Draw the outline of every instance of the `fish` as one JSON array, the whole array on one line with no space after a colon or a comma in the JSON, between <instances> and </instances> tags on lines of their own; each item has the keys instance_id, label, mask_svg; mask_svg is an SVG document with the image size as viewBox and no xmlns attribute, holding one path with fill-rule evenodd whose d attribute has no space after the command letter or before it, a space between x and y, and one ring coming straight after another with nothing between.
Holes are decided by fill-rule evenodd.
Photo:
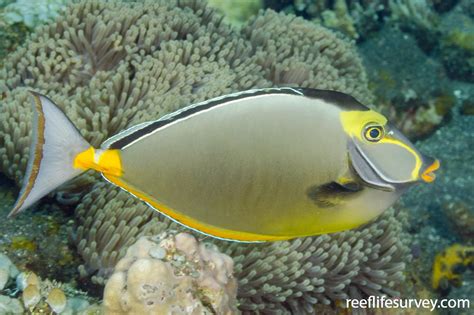
<instances>
[{"instance_id":1,"label":"fish","mask_svg":"<svg viewBox=\"0 0 474 315\"><path fill-rule=\"evenodd\" d=\"M244 242L276 241L337 232L359 227L373 220L389 207L414 183L433 182L440 164L438 160L421 154L409 140L381 114L362 104L350 95L337 91L295 87L280 87L248 90L219 97L188 106L158 119L133 126L109 138L98 149L91 146L57 105L46 96L32 91L34 118L29 161L19 196L9 216L13 216L26 209L59 186L90 169L100 172L106 180L133 195L164 215L189 228L220 239Z\"/></svg>"}]
</instances>

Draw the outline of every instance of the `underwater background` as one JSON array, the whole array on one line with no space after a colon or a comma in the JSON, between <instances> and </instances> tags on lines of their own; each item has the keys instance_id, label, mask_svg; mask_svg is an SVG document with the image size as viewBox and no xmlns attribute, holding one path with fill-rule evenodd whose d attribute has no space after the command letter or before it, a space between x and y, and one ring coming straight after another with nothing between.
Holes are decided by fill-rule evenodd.
<instances>
[{"instance_id":1,"label":"underwater background","mask_svg":"<svg viewBox=\"0 0 474 315\"><path fill-rule=\"evenodd\" d=\"M0 314L47 313L76 314L128 313L139 314L191 313L196 314L340 314L471 314L474 295L474 25L474 2L469 0L290 0L134 1L0 0ZM29 88L52 97L94 147L126 127L158 117L192 103L246 89L272 86L298 86L343 91L386 115L424 153L442 161L435 183L413 187L376 221L356 230L277 243L245 244L210 239L177 225L90 172L80 176L14 219L6 219L19 191L28 158L32 115ZM344 300L383 294L392 297L470 299L471 309L345 309Z\"/></svg>"}]
</instances>

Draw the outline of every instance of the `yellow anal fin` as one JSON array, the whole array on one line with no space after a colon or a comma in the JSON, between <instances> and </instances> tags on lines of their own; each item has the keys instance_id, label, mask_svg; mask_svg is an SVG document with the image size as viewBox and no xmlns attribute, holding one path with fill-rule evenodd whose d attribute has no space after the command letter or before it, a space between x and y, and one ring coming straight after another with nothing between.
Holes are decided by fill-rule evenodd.
<instances>
[{"instance_id":1,"label":"yellow anal fin","mask_svg":"<svg viewBox=\"0 0 474 315\"><path fill-rule=\"evenodd\" d=\"M119 178L114 176L109 176L108 174L104 174L104 176L107 180L132 194L136 197L144 201L157 211L162 213L179 223L187 227L197 231L217 238L234 241L247 242L281 241L294 238L290 236L279 236L255 234L247 232L228 230L203 223L193 218L179 213L160 203L145 193L138 190L132 187Z\"/></svg>"}]
</instances>

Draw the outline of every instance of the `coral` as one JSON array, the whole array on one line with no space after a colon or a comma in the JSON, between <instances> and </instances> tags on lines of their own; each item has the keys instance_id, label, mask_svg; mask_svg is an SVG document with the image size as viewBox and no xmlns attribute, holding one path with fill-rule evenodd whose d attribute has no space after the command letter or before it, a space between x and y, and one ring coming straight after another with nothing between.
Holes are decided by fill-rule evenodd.
<instances>
[{"instance_id":1,"label":"coral","mask_svg":"<svg viewBox=\"0 0 474 315\"><path fill-rule=\"evenodd\" d=\"M118 260L124 256L129 246L135 243L143 235L156 235L169 228L177 228L176 224L161 218L155 211L151 211L147 205L138 202L129 196L129 194L117 188L112 188L106 183L96 183L90 193L86 195L76 209L75 213L77 228L73 236L79 253L88 264L79 266L81 276L93 275L92 281L103 284L103 279L109 276Z\"/></svg>"},{"instance_id":2,"label":"coral","mask_svg":"<svg viewBox=\"0 0 474 315\"><path fill-rule=\"evenodd\" d=\"M291 241L266 244L244 244L212 240L222 251L233 258L235 265L235 276L239 283L238 297L241 311L253 312L257 311L274 312L278 310L291 310L297 313L306 312L310 313L317 303L328 304L339 299L377 294L399 295L398 288L404 277L403 272L408 255L408 249L403 240L402 226L403 220L391 212L387 212L382 218L364 229ZM142 203L132 199L124 192L116 188L107 190L100 186L107 184L96 184L100 185L84 197L84 202L78 206L77 219L80 223L78 236L79 248L88 264L80 269L84 272L92 272L94 281L101 283L109 276L118 260L124 256L123 251L136 241L138 235L153 235L170 228L170 220L161 217ZM174 224L171 228L180 228Z\"/></svg>"},{"instance_id":3,"label":"coral","mask_svg":"<svg viewBox=\"0 0 474 315\"><path fill-rule=\"evenodd\" d=\"M0 314L23 314L24 310L19 300L14 298L10 298L10 297L4 295L0 295Z\"/></svg>"},{"instance_id":4,"label":"coral","mask_svg":"<svg viewBox=\"0 0 474 315\"><path fill-rule=\"evenodd\" d=\"M235 1L209 0L208 3L209 6L216 9L224 15L224 20L230 24L237 27L241 27L250 17L257 15L259 10L263 8L263 0L239 0Z\"/></svg>"},{"instance_id":5,"label":"coral","mask_svg":"<svg viewBox=\"0 0 474 315\"><path fill-rule=\"evenodd\" d=\"M4 66L3 65L3 58L17 48L19 44L23 43L29 31L23 24L6 25L5 22L0 19L0 67Z\"/></svg>"},{"instance_id":6,"label":"coral","mask_svg":"<svg viewBox=\"0 0 474 315\"><path fill-rule=\"evenodd\" d=\"M79 291L70 283L60 283L54 280L44 279L40 279L34 272L27 270L20 273L16 267L7 256L0 254L0 272L8 269L9 273L8 279L14 280L7 282L5 287L0 289L5 295L0 295L0 314L77 314L82 311L86 314L101 314L97 310L97 305L88 303L91 301L95 301L83 292ZM14 299L10 297L19 297Z\"/></svg>"},{"instance_id":7,"label":"coral","mask_svg":"<svg viewBox=\"0 0 474 315\"><path fill-rule=\"evenodd\" d=\"M53 23L39 27L24 46L9 56L0 72L0 98L3 105L0 111L0 143L1 171L19 183L25 170L28 157L31 118L30 99L26 88L33 88L51 97L65 112L92 145L98 146L106 139L125 128L147 120L154 119L184 106L216 96L250 88L277 85L294 85L334 89L347 92L363 101L370 100L364 69L352 46L328 30L297 18L266 12L249 23L241 36L222 22L222 18L200 1L147 1L143 3L131 3L96 1L86 1L72 6ZM57 198L64 203L77 203L78 194L95 179L88 173L62 189Z\"/></svg>"},{"instance_id":8,"label":"coral","mask_svg":"<svg viewBox=\"0 0 474 315\"><path fill-rule=\"evenodd\" d=\"M30 310L28 311L33 311L38 303L39 303L41 299L41 296L38 285L29 285L23 290L22 295L22 297L23 303L26 309Z\"/></svg>"},{"instance_id":9,"label":"coral","mask_svg":"<svg viewBox=\"0 0 474 315\"><path fill-rule=\"evenodd\" d=\"M351 44L324 28L295 17L267 11L248 22L239 35L222 22L222 17L199 1L168 1L133 3L86 1L72 6L55 22L39 28L26 45L10 56L0 74L0 96L2 104L0 115L0 141L1 171L20 182L27 161L31 115L27 88L33 88L51 97L67 114L90 143L97 146L110 136L129 126L151 119L155 119L188 104L235 91L256 87L292 85L339 90L351 94L366 104L371 101L364 69ZM240 308L245 311L273 312L279 310L313 312L316 303L328 304L342 298L379 294L398 295L398 286L403 279L404 261L407 255L406 247L399 239L402 225L392 213L387 213L383 218L361 230L272 244L250 245L215 241L219 247L235 260L235 276L239 283ZM153 235L171 227L171 223L132 197L104 183L95 184L92 189L85 189L94 179L90 176L83 176L57 196L63 204L78 200L71 192L87 193L76 208L76 229L73 238L85 263L80 270L83 275L93 275L97 283L109 276L117 262L140 236Z\"/></svg>"},{"instance_id":10,"label":"coral","mask_svg":"<svg viewBox=\"0 0 474 315\"><path fill-rule=\"evenodd\" d=\"M462 102L461 110L460 108L460 113L463 115L474 115L474 101L470 99L467 99Z\"/></svg>"},{"instance_id":11,"label":"coral","mask_svg":"<svg viewBox=\"0 0 474 315\"><path fill-rule=\"evenodd\" d=\"M451 225L451 229L454 233L459 235L464 241L469 242L473 242L474 238L474 213L473 209L469 205L462 201L449 201L451 202L446 202L441 205L442 210L447 219L447 222Z\"/></svg>"},{"instance_id":12,"label":"coral","mask_svg":"<svg viewBox=\"0 0 474 315\"><path fill-rule=\"evenodd\" d=\"M267 0L265 5L276 10L281 10L305 17L315 22L342 32L350 38L355 39L359 39L368 36L369 33L377 28L383 22L383 18L386 14L387 9L383 1L347 0L326 1L303 0L294 0L292 4L286 6L282 5L283 1L275 1Z\"/></svg>"},{"instance_id":13,"label":"coral","mask_svg":"<svg viewBox=\"0 0 474 315\"><path fill-rule=\"evenodd\" d=\"M310 20L314 22L339 31L350 38L361 42L370 38L372 34L385 26L395 26L416 36L418 42L425 52L429 52L438 45L439 35L438 27L442 17L440 14L451 10L457 4L457 0L357 0L290 0L284 1L266 0L265 5L278 11L290 12ZM466 1L467 11L469 7Z\"/></svg>"},{"instance_id":14,"label":"coral","mask_svg":"<svg viewBox=\"0 0 474 315\"><path fill-rule=\"evenodd\" d=\"M460 3L460 9L463 13L464 12L472 18L474 18L474 3L470 0L461 0Z\"/></svg>"},{"instance_id":15,"label":"coral","mask_svg":"<svg viewBox=\"0 0 474 315\"><path fill-rule=\"evenodd\" d=\"M97 146L109 137L123 129L138 122L155 118L189 103L255 85L269 85L258 76L258 69L247 58L251 48L237 38L233 40L227 27L220 24L220 19L208 9L203 10L196 4L197 15L184 4L181 9L172 3L159 5L149 2L145 5L88 1L74 6L54 23L40 28L25 46L10 57L5 68L0 75L6 97L2 100L7 106L2 108L1 120L6 122L0 136L0 153L3 157L3 172L19 181L22 175L28 155L29 100L25 87L34 87L51 96L67 113L91 144ZM217 57L227 51L227 59Z\"/></svg>"},{"instance_id":16,"label":"coral","mask_svg":"<svg viewBox=\"0 0 474 315\"><path fill-rule=\"evenodd\" d=\"M71 212L59 211L59 206L48 203L44 203L34 215L30 212L20 216L14 220L7 221L1 226L0 245L0 252L6 254L16 265L18 269L27 269L39 273L44 277L64 282L68 282L78 277L76 269L82 260L73 247L68 244L70 231L74 223L71 219ZM18 192L14 187L14 183L0 173L0 216L5 218L13 205Z\"/></svg>"},{"instance_id":17,"label":"coral","mask_svg":"<svg viewBox=\"0 0 474 315\"><path fill-rule=\"evenodd\" d=\"M439 40L439 52L444 65L451 78L470 82L474 82L474 75L472 69L474 66L474 23L472 18L460 12L452 12L446 16L443 20L440 28L442 35Z\"/></svg>"},{"instance_id":18,"label":"coral","mask_svg":"<svg viewBox=\"0 0 474 315\"><path fill-rule=\"evenodd\" d=\"M98 304L90 304L86 299L78 297L67 298L67 303L66 308L64 313L67 314L69 312L73 314L90 315L98 315L103 314L103 309L102 305Z\"/></svg>"},{"instance_id":19,"label":"coral","mask_svg":"<svg viewBox=\"0 0 474 315\"><path fill-rule=\"evenodd\" d=\"M34 273L30 271L26 271L19 274L16 279L16 289L12 292L21 292L21 301L26 309L33 314L40 314L44 313L49 314L62 314L60 313L70 314L85 310L94 308L94 305L90 305L84 293L67 284L63 284L53 280L45 279L41 279Z\"/></svg>"},{"instance_id":20,"label":"coral","mask_svg":"<svg viewBox=\"0 0 474 315\"><path fill-rule=\"evenodd\" d=\"M37 247L36 243L34 241L30 240L23 236L14 236L16 237L12 237L11 246L12 249L17 250L23 250L27 251L32 252L36 251Z\"/></svg>"},{"instance_id":21,"label":"coral","mask_svg":"<svg viewBox=\"0 0 474 315\"><path fill-rule=\"evenodd\" d=\"M17 290L22 291L21 299L26 309L30 312L36 312L60 309L64 310L66 303L66 296L61 288L61 284L47 280L48 279L42 281L35 273L27 271L29 272L23 272L19 274L16 280ZM60 312L54 311L58 313Z\"/></svg>"},{"instance_id":22,"label":"coral","mask_svg":"<svg viewBox=\"0 0 474 315\"><path fill-rule=\"evenodd\" d=\"M474 268L474 246L466 246L459 244L455 244L447 248L437 255L433 263L432 280L432 287L444 292L449 291L449 285L453 285L457 287L462 285L461 274L468 268Z\"/></svg>"},{"instance_id":23,"label":"coral","mask_svg":"<svg viewBox=\"0 0 474 315\"><path fill-rule=\"evenodd\" d=\"M334 35L328 36L326 29L290 15L278 14L272 11L267 11L249 22L242 30L245 37L249 38L250 42L255 49L256 63L262 67L263 75L275 85L283 86L288 85L296 85L306 87L316 87L324 89L341 90L356 97L363 103L367 104L372 101L372 97L367 91L367 79L359 58L354 55L349 42L339 39Z\"/></svg>"},{"instance_id":24,"label":"coral","mask_svg":"<svg viewBox=\"0 0 474 315\"><path fill-rule=\"evenodd\" d=\"M432 7L437 11L435 12L444 13L448 12L454 8L459 4L460 0L430 0Z\"/></svg>"},{"instance_id":25,"label":"coral","mask_svg":"<svg viewBox=\"0 0 474 315\"><path fill-rule=\"evenodd\" d=\"M61 289L57 288L53 288L48 294L46 301L46 302L50 307L53 312L58 314L64 311L66 307L66 303L67 301L66 297L64 293Z\"/></svg>"},{"instance_id":26,"label":"coral","mask_svg":"<svg viewBox=\"0 0 474 315\"><path fill-rule=\"evenodd\" d=\"M328 27L340 30L351 38L357 39L359 36L356 29L355 23L353 17L349 13L347 4L345 0L336 0L334 3L334 10L326 10L321 13L322 20L324 25Z\"/></svg>"},{"instance_id":27,"label":"coral","mask_svg":"<svg viewBox=\"0 0 474 315\"><path fill-rule=\"evenodd\" d=\"M39 25L55 18L59 15L64 8L68 0L37 0L33 1L27 0L16 0L16 1L5 6L0 14L0 18L6 23L10 25L17 23L21 23L30 28L33 28Z\"/></svg>"},{"instance_id":28,"label":"coral","mask_svg":"<svg viewBox=\"0 0 474 315\"><path fill-rule=\"evenodd\" d=\"M17 276L16 281L16 285L18 289L23 291L27 287L31 285L31 286L35 286L39 287L40 281L37 275L33 272L22 272Z\"/></svg>"},{"instance_id":29,"label":"coral","mask_svg":"<svg viewBox=\"0 0 474 315\"><path fill-rule=\"evenodd\" d=\"M12 262L5 254L1 253L0 254L0 290L3 290L7 284L9 280L9 279L13 279L17 276L19 272L15 265Z\"/></svg>"},{"instance_id":30,"label":"coral","mask_svg":"<svg viewBox=\"0 0 474 315\"><path fill-rule=\"evenodd\" d=\"M438 21L438 17L435 12L432 5L431 1L427 0L389 0L388 4L391 11L391 20L396 21L405 25L415 25L426 30L434 28Z\"/></svg>"},{"instance_id":31,"label":"coral","mask_svg":"<svg viewBox=\"0 0 474 315\"><path fill-rule=\"evenodd\" d=\"M425 138L434 133L450 116L450 111L453 106L455 101L453 96L448 94L443 94L439 96L431 96L432 98L427 100L428 104L423 104L426 100L419 99L414 91L413 98L406 101L406 108L398 108L390 102L385 103L381 102L375 107L378 111L383 113L388 119L396 124L398 129L412 140L417 140ZM403 104L400 101L398 105Z\"/></svg>"},{"instance_id":32,"label":"coral","mask_svg":"<svg viewBox=\"0 0 474 315\"><path fill-rule=\"evenodd\" d=\"M385 294L389 296L399 296L399 290L404 277L405 261L409 260L408 250L403 239L401 219L390 211L377 221L362 229L334 234L263 245L243 245L232 243L218 243L220 248L234 259L235 276L239 281L239 291L238 296L241 310L250 313L258 311L272 313L280 311L297 314L312 313L318 310L317 304L327 305L348 298L360 298L365 296Z\"/></svg>"},{"instance_id":33,"label":"coral","mask_svg":"<svg viewBox=\"0 0 474 315\"><path fill-rule=\"evenodd\" d=\"M237 284L233 276L233 263L230 257L220 253L217 249L207 245L198 243L194 237L185 233L175 234L168 231L160 235L140 238L135 244L128 248L127 254L118 262L112 275L106 284L104 292L104 302L105 312L111 314L168 314L175 313L198 314L233 314L237 312L236 305Z\"/></svg>"},{"instance_id":34,"label":"coral","mask_svg":"<svg viewBox=\"0 0 474 315\"><path fill-rule=\"evenodd\" d=\"M431 135L452 117L451 110L454 106L456 99L450 87L450 82L442 63L435 60L426 58L426 54L420 49L414 37L392 27L386 26L358 47L366 62L370 85L373 89L377 99L375 108L380 111L406 135L411 139L421 139Z\"/></svg>"}]
</instances>

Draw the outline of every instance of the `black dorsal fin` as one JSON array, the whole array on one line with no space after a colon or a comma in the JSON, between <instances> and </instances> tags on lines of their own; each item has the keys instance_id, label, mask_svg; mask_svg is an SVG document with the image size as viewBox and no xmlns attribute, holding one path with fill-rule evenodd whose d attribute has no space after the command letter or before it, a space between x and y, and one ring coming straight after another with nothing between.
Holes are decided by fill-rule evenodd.
<instances>
[{"instance_id":1,"label":"black dorsal fin","mask_svg":"<svg viewBox=\"0 0 474 315\"><path fill-rule=\"evenodd\" d=\"M265 95L284 94L289 95L296 95L310 98L319 99L345 110L368 110L368 108L361 104L353 97L338 91L314 89L310 88L288 87L276 87L272 88L267 88L248 90L217 97L206 101L190 105L170 114L164 116L157 120L144 123L130 128L107 140L102 146L104 148L117 149L121 149L142 137L166 125L188 117L193 114L200 112L225 103L230 103L236 100L255 97Z\"/></svg>"}]
</instances>

